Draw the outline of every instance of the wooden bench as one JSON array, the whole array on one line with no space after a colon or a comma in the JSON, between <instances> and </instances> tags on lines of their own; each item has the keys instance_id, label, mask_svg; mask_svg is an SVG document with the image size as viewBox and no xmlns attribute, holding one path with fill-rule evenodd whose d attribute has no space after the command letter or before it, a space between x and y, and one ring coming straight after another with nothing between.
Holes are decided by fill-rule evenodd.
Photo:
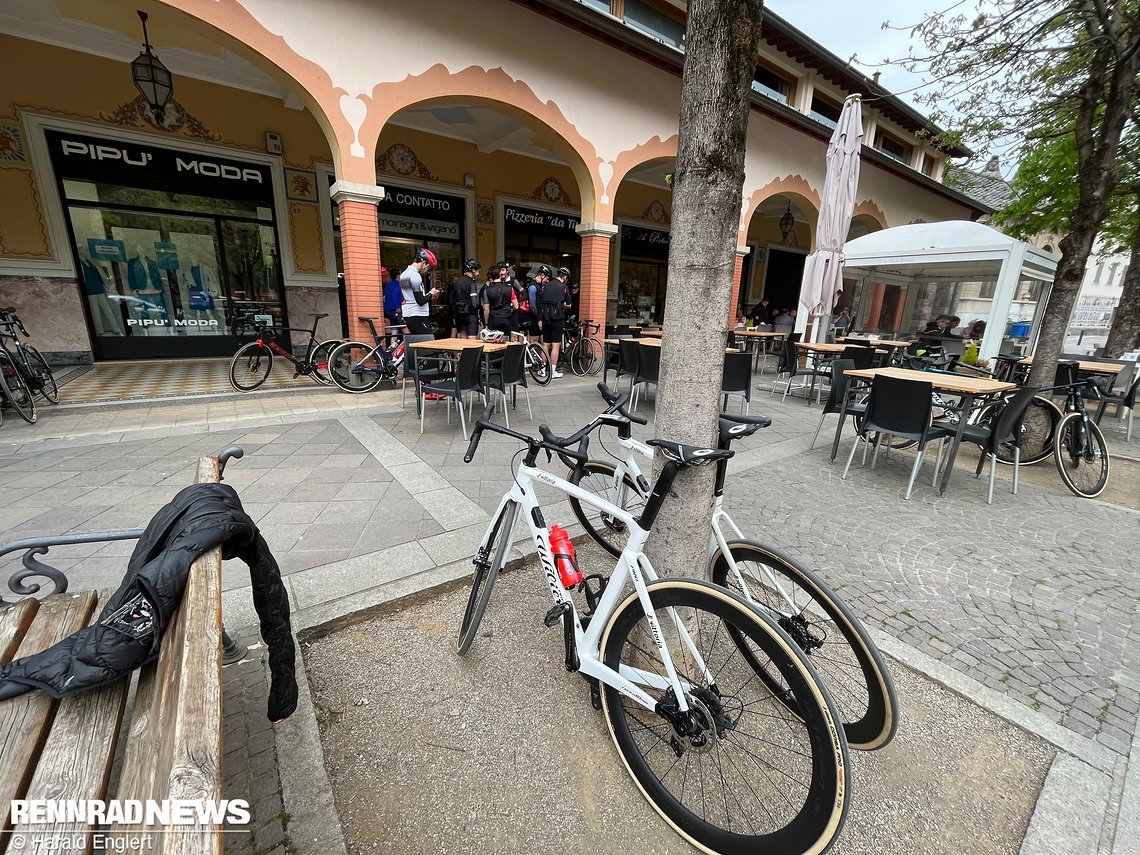
<instances>
[{"instance_id":1,"label":"wooden bench","mask_svg":"<svg viewBox=\"0 0 1140 855\"><path fill-rule=\"evenodd\" d=\"M143 826L114 825L99 829L84 823L12 824L11 799L90 800L220 800L222 783L221 610L221 547L201 556L193 565L180 608L164 635L158 660L140 670L133 700L127 710L130 679L58 700L36 690L0 703L0 855L45 851L43 840L87 840L87 847L70 847L69 851L90 851L95 831L109 835L116 851L147 853L221 853L223 834L212 826L174 827L175 833L149 833ZM0 610L0 662L38 652L93 621L112 591L53 594L39 601L30 598ZM203 457L198 463L197 483L220 481L219 457ZM118 780L111 785L111 771L120 739L125 740ZM118 847L132 838L139 845Z\"/></svg>"}]
</instances>

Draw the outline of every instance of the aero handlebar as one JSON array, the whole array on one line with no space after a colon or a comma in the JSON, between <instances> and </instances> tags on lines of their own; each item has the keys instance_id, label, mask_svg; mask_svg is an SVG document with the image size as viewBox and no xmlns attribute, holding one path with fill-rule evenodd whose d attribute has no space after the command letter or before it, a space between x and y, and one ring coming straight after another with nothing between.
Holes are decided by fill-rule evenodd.
<instances>
[{"instance_id":1,"label":"aero handlebar","mask_svg":"<svg viewBox=\"0 0 1140 855\"><path fill-rule=\"evenodd\" d=\"M554 443L532 437L509 429L490 421L495 407L493 403L486 407L475 427L467 450L464 456L464 463L471 463L479 444L483 430L489 430L515 438L528 446L528 463L533 464L534 458L540 450L557 453L561 456L575 461L580 464L588 463L588 457L585 453L564 448ZM544 436L549 433L549 429L543 424L540 429Z\"/></svg>"},{"instance_id":2,"label":"aero handlebar","mask_svg":"<svg viewBox=\"0 0 1140 855\"><path fill-rule=\"evenodd\" d=\"M599 391L610 406L607 412L620 414L631 422L643 425L647 425L647 419L632 414L627 411L624 406L630 396L622 394L620 395L603 382L596 384Z\"/></svg>"}]
</instances>

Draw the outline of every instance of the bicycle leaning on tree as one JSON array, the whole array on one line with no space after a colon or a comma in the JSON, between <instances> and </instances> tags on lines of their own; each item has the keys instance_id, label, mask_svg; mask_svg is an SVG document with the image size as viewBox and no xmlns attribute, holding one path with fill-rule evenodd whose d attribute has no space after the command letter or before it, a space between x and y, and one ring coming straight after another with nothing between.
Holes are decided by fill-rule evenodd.
<instances>
[{"instance_id":1,"label":"bicycle leaning on tree","mask_svg":"<svg viewBox=\"0 0 1140 855\"><path fill-rule=\"evenodd\" d=\"M526 525L554 604L543 623L562 627L566 670L580 673L589 684L593 708L601 710L624 765L652 806L685 839L707 853L823 853L833 844L843 826L849 804L849 760L846 741L833 701L809 659L773 618L736 593L702 579L658 578L643 549L662 504L681 470L730 458L731 450L699 448L665 440L651 440L667 461L638 517L592 492L536 466L539 453L556 454L570 466L587 463L588 434L602 422L598 419L565 441L555 438L543 424L540 439L491 423L492 404L477 424L464 460L471 462L484 431L493 431L523 443L525 456L474 557L473 584L460 627L457 652L464 656L474 641L496 579L507 558L519 519ZM535 485L553 488L620 521L630 534L604 587L582 613L571 593L576 583L563 552L556 553Z\"/></svg>"}]
</instances>

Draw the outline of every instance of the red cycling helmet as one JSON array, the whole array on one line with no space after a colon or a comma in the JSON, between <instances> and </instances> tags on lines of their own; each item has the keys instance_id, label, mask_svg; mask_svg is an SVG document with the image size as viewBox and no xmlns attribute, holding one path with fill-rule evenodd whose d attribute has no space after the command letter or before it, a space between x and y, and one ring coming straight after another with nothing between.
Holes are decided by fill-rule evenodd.
<instances>
[{"instance_id":1,"label":"red cycling helmet","mask_svg":"<svg viewBox=\"0 0 1140 855\"><path fill-rule=\"evenodd\" d=\"M435 254L430 250L426 248L420 248L417 252L415 257L417 261L422 261L427 263L431 269L435 270L438 266L438 260Z\"/></svg>"}]
</instances>

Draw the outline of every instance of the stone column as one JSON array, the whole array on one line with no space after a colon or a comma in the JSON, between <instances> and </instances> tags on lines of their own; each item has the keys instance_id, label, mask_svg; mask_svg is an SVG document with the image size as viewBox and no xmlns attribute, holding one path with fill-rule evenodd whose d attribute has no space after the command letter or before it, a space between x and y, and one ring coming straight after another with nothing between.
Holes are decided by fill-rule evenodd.
<instances>
[{"instance_id":1,"label":"stone column","mask_svg":"<svg viewBox=\"0 0 1140 855\"><path fill-rule=\"evenodd\" d=\"M582 251L581 258L581 275L580 316L582 320L590 320L603 326L599 337L603 336L606 320L606 306L610 277L612 239L617 233L617 227L611 224L593 222L580 224L576 229L581 238Z\"/></svg>"},{"instance_id":2,"label":"stone column","mask_svg":"<svg viewBox=\"0 0 1140 855\"><path fill-rule=\"evenodd\" d=\"M731 331L735 325L736 310L741 291L742 283L743 258L752 250L748 245L738 246L735 257L733 278L732 295L730 303L728 323L728 327Z\"/></svg>"},{"instance_id":3,"label":"stone column","mask_svg":"<svg viewBox=\"0 0 1140 855\"><path fill-rule=\"evenodd\" d=\"M331 189L331 197L338 204L344 269L347 311L349 328L346 333L351 339L371 344L372 340L368 325L358 320L360 316L383 318L383 299L381 277L381 261L378 235L377 204L384 199L384 189L378 186L342 181L336 181ZM382 332L385 325L382 319L376 326Z\"/></svg>"}]
</instances>

